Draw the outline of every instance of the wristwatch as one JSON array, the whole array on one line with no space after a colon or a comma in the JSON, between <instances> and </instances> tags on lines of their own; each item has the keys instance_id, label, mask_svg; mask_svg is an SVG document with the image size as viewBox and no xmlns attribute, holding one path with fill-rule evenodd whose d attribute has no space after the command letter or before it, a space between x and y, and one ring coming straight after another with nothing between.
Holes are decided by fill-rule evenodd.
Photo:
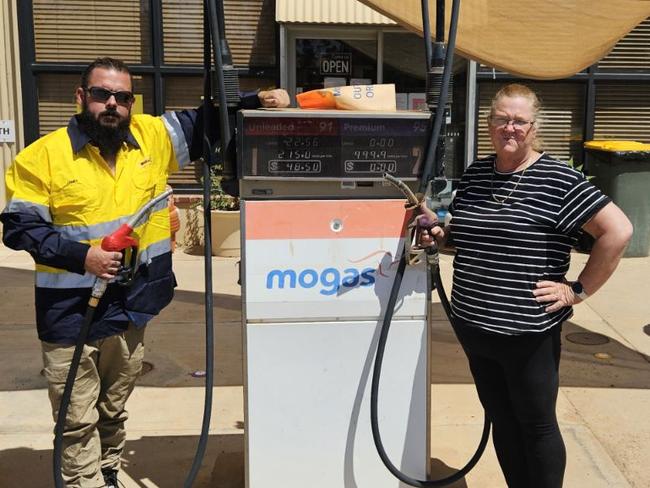
<instances>
[{"instance_id":1,"label":"wristwatch","mask_svg":"<svg viewBox=\"0 0 650 488\"><path fill-rule=\"evenodd\" d=\"M588 298L588 294L585 291L583 285L579 282L581 281L575 281L570 284L572 290L577 297L584 301Z\"/></svg>"}]
</instances>

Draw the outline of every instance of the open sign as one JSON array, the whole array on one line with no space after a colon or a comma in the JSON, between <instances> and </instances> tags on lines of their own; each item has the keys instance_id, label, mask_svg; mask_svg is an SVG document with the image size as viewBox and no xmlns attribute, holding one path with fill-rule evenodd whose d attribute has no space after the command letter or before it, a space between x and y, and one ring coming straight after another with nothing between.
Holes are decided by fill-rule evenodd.
<instances>
[{"instance_id":1,"label":"open sign","mask_svg":"<svg viewBox=\"0 0 650 488\"><path fill-rule=\"evenodd\" d=\"M320 55L320 75L342 75L349 76L351 73L351 53L326 53Z\"/></svg>"}]
</instances>

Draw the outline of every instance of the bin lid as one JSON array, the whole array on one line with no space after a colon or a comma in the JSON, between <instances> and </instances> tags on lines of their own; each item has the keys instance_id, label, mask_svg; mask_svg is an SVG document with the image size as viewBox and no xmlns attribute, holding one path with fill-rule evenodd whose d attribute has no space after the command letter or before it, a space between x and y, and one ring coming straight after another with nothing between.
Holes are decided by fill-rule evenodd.
<instances>
[{"instance_id":1,"label":"bin lid","mask_svg":"<svg viewBox=\"0 0 650 488\"><path fill-rule=\"evenodd\" d=\"M647 144L635 141L623 140L593 140L584 142L584 147L587 149L597 150L611 152L650 152L650 144Z\"/></svg>"}]
</instances>

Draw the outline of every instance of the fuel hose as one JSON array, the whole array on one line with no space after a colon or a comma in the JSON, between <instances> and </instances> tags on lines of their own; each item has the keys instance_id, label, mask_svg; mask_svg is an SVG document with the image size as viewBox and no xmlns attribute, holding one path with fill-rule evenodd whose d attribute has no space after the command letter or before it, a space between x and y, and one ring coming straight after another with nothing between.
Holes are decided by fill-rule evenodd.
<instances>
[{"instance_id":1,"label":"fuel hose","mask_svg":"<svg viewBox=\"0 0 650 488\"><path fill-rule=\"evenodd\" d=\"M63 437L67 414L84 345L86 344L91 328L95 311L108 285L106 280L97 277L93 285L82 325L78 335L59 406L55 428L53 455L53 480L56 488L64 488L64 482L62 476ZM104 251L122 251L127 247L137 245L137 241L130 237L133 230L151 211L157 204L171 195L172 191L167 190L148 202L142 207L125 223L120 226L116 231L102 239L101 246Z\"/></svg>"},{"instance_id":2,"label":"fuel hose","mask_svg":"<svg viewBox=\"0 0 650 488\"><path fill-rule=\"evenodd\" d=\"M212 119L210 119L213 87L212 82L211 55L214 54L215 68L219 107L220 137L219 153L223 163L231 135L230 129L226 84L224 73L224 51L227 47L223 25L223 4L221 0L204 0L204 64L203 157L202 175L203 183L204 261L205 289L204 293L205 315L205 387L202 425L196 452L184 483L184 488L191 488L201 467L208 441L213 399L214 369L214 328L211 235L211 169L215 162L215 150L210 141Z\"/></svg>"},{"instance_id":3,"label":"fuel hose","mask_svg":"<svg viewBox=\"0 0 650 488\"><path fill-rule=\"evenodd\" d=\"M436 480L418 480L400 471L391 461L382 442L378 420L378 401L381 372L385 348L396 304L407 263L406 244L400 258L383 319L375 357L371 386L371 428L376 449L384 465L399 480L414 487L436 487L449 485L463 478L477 463L484 451L489 438L490 428L489 417L485 416L482 435L477 449L466 465L448 477ZM449 85L459 16L460 0L453 0L447 51L445 57L443 76L437 109L431 131L426 159L420 183L420 193L424 194L435 168L437 175L441 173L442 161L438 160L435 166L434 161L442 126L444 107ZM436 287L442 305L449 320L453 324L454 320L439 271L437 249L431 247L426 249L427 263L430 273L427 278L427 304L429 303L432 285ZM422 0L424 33L430 33L428 23L428 0ZM443 9L438 8L437 22L441 23L440 11L444 12L444 2ZM427 59L431 54L430 46L426 51ZM430 34L428 39L424 41L430 43ZM441 0L437 0L439 8ZM428 58L426 66L430 66Z\"/></svg>"}]
</instances>

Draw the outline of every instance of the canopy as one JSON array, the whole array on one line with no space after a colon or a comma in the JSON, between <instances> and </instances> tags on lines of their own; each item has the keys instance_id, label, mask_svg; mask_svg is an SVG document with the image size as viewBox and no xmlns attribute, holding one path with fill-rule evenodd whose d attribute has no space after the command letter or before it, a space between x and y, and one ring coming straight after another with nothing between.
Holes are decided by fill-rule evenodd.
<instances>
[{"instance_id":1,"label":"canopy","mask_svg":"<svg viewBox=\"0 0 650 488\"><path fill-rule=\"evenodd\" d=\"M521 0L517 2L509 2L501 0L461 0L456 49L459 54L497 69L527 78L540 79L555 79L568 77L590 66L606 55L617 42L650 14L650 0ZM359 0L404 27L422 36L421 0ZM432 35L435 35L436 0L428 0ZM448 31L452 0L446 0L446 33Z\"/></svg>"}]
</instances>

